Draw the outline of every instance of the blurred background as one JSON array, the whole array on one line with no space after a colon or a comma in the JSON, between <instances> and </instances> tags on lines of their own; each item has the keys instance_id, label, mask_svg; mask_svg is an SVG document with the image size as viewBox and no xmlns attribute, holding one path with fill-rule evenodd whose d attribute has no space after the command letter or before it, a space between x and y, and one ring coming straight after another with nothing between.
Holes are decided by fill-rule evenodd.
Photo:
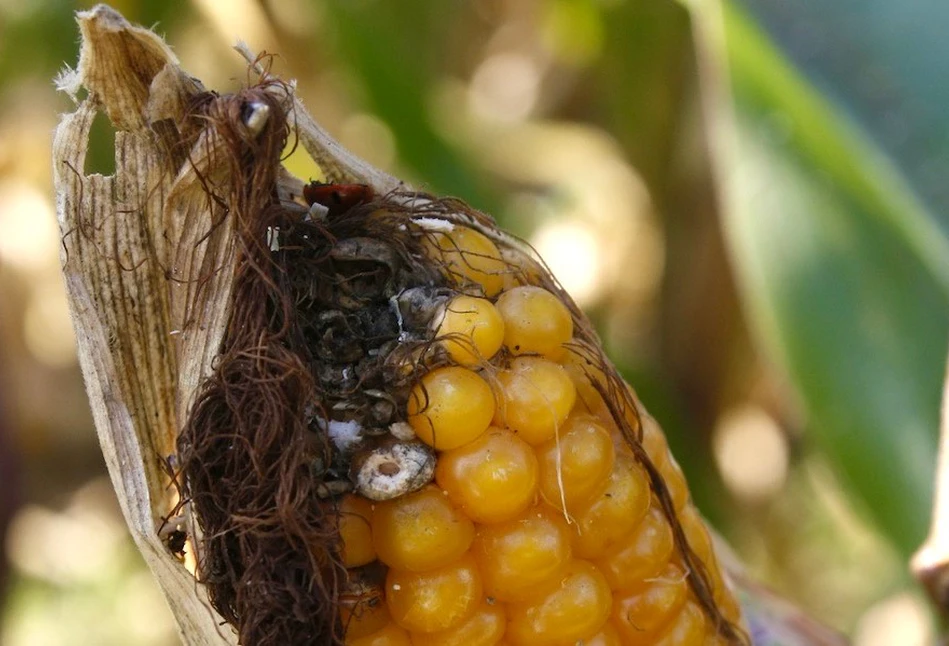
<instances>
[{"instance_id":1,"label":"blurred background","mask_svg":"<svg viewBox=\"0 0 949 646\"><path fill-rule=\"evenodd\" d=\"M940 64L949 58L949 5L939 0L896 3L879 0L749 0L723 3L658 0L227 0L121 0L113 5L134 22L153 26L169 40L185 68L215 90L228 91L247 81L246 69L230 47L239 37L255 49L276 53L275 72L297 79L300 94L317 119L357 154L424 189L462 197L534 244L575 299L594 319L610 354L667 432L700 507L758 578L861 646L923 645L935 641L934 620L906 565L927 531L949 316L949 87ZM52 130L71 102L52 88L55 73L78 60L78 35L72 12L93 5L62 0L0 0L0 538L0 645L171 645L178 642L170 614L127 534L99 452L79 371L61 280L49 160ZM86 172L113 171L108 125L95 138ZM305 179L318 172L297 154L287 164Z\"/></svg>"}]
</instances>

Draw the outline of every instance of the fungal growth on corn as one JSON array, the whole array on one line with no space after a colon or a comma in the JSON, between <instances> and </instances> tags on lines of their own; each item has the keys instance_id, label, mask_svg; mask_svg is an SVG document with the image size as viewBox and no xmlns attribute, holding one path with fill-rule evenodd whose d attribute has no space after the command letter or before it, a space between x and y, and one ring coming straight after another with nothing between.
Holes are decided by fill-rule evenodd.
<instances>
[{"instance_id":1,"label":"fungal growth on corn","mask_svg":"<svg viewBox=\"0 0 949 646\"><path fill-rule=\"evenodd\" d=\"M746 644L739 608L725 583L707 532L661 431L605 358L591 326L530 250L499 231L492 220L461 202L402 190L379 195L367 187L293 182L280 169L280 157L291 131L286 103L272 86L196 103L199 117L216 120L227 141L235 188L223 200L237 241L229 323L212 375L202 387L177 444L183 483L198 524L198 574L216 608L245 644L452 645L688 645ZM256 133L246 119L248 105L266 105L270 116Z\"/></svg>"}]
</instances>

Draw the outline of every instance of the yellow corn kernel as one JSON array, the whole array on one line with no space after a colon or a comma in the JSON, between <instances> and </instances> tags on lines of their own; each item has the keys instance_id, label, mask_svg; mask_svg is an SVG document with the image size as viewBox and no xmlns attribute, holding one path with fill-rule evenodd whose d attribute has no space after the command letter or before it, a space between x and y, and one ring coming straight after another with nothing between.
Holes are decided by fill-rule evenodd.
<instances>
[{"instance_id":1,"label":"yellow corn kernel","mask_svg":"<svg viewBox=\"0 0 949 646\"><path fill-rule=\"evenodd\" d=\"M670 558L674 549L674 543L672 531L661 510L657 507L652 507L647 515L634 531L632 535L615 548L594 561L604 574L612 589L617 590L635 589L642 581L659 573Z\"/></svg>"},{"instance_id":2,"label":"yellow corn kernel","mask_svg":"<svg viewBox=\"0 0 949 646\"><path fill-rule=\"evenodd\" d=\"M435 258L444 263L446 273L462 283L480 286L486 296L493 297L503 288L505 277L511 271L503 260L496 245L484 235L468 227L456 226L450 233L436 233L427 242L428 251Z\"/></svg>"},{"instance_id":3,"label":"yellow corn kernel","mask_svg":"<svg viewBox=\"0 0 949 646\"><path fill-rule=\"evenodd\" d=\"M704 613L696 603L688 601L662 636L655 642L653 646L700 646L704 641L707 635L706 625L707 619Z\"/></svg>"},{"instance_id":4,"label":"yellow corn kernel","mask_svg":"<svg viewBox=\"0 0 949 646\"><path fill-rule=\"evenodd\" d=\"M448 495L461 511L477 523L494 523L514 518L530 506L536 494L538 481L538 469L537 460L531 447L509 430L491 427L475 440L459 448L444 452L439 457L435 473L436 482Z\"/></svg>"},{"instance_id":5,"label":"yellow corn kernel","mask_svg":"<svg viewBox=\"0 0 949 646\"><path fill-rule=\"evenodd\" d=\"M434 370L425 375L413 389L409 397L407 413L409 422L419 439L438 450L446 450L461 446L475 439L488 428L495 411L494 395L486 381L475 372L461 367L451 366Z\"/></svg>"},{"instance_id":6,"label":"yellow corn kernel","mask_svg":"<svg viewBox=\"0 0 949 646\"><path fill-rule=\"evenodd\" d=\"M610 590L601 573L590 562L575 560L569 563L559 583L547 592L522 603L510 604L508 637L512 642L526 646L572 646L584 637L600 630L609 618L612 598Z\"/></svg>"},{"instance_id":7,"label":"yellow corn kernel","mask_svg":"<svg viewBox=\"0 0 949 646\"><path fill-rule=\"evenodd\" d=\"M629 646L652 646L667 626L672 624L677 617L679 610L685 603L689 592L684 570L675 565L670 564L663 569L660 575L628 592L620 593L614 596L612 611L612 618L624 641Z\"/></svg>"},{"instance_id":8,"label":"yellow corn kernel","mask_svg":"<svg viewBox=\"0 0 949 646\"><path fill-rule=\"evenodd\" d=\"M576 507L574 515L577 525L573 544L576 554L583 558L596 558L617 545L637 527L649 509L651 495L647 478L642 468L631 457L621 454L616 457L614 467L604 488L589 503Z\"/></svg>"},{"instance_id":9,"label":"yellow corn kernel","mask_svg":"<svg viewBox=\"0 0 949 646\"><path fill-rule=\"evenodd\" d=\"M338 525L342 544L341 557L346 567L356 567L368 564L376 559L376 553L372 541L371 523L372 513L372 505L370 501L360 496L353 494L347 494L342 500L338 508L339 521Z\"/></svg>"},{"instance_id":10,"label":"yellow corn kernel","mask_svg":"<svg viewBox=\"0 0 949 646\"><path fill-rule=\"evenodd\" d=\"M571 555L569 530L561 517L547 507L533 507L516 519L504 523L481 526L472 548L484 580L485 590L490 597L502 601L527 600L548 585L557 582L565 570Z\"/></svg>"},{"instance_id":11,"label":"yellow corn kernel","mask_svg":"<svg viewBox=\"0 0 949 646\"><path fill-rule=\"evenodd\" d=\"M428 633L413 633L411 637L413 646L493 646L500 641L506 630L507 620L504 608L501 604L484 603L468 618L453 628L443 631Z\"/></svg>"},{"instance_id":12,"label":"yellow corn kernel","mask_svg":"<svg viewBox=\"0 0 949 646\"><path fill-rule=\"evenodd\" d=\"M389 567L413 571L423 571L450 564L467 551L474 537L475 531L472 521L455 508L444 493L432 484L418 491L389 501L377 503L373 513L372 524L373 543L380 560Z\"/></svg>"},{"instance_id":13,"label":"yellow corn kernel","mask_svg":"<svg viewBox=\"0 0 949 646\"><path fill-rule=\"evenodd\" d=\"M607 622L602 629L592 636L586 637L581 640L583 646L624 646L619 633L611 622Z\"/></svg>"},{"instance_id":14,"label":"yellow corn kernel","mask_svg":"<svg viewBox=\"0 0 949 646\"><path fill-rule=\"evenodd\" d=\"M601 368L591 363L585 353L574 348L568 348L560 362L574 383L577 390L578 407L591 414L603 421L610 420L610 413L594 383L605 383L605 374Z\"/></svg>"},{"instance_id":15,"label":"yellow corn kernel","mask_svg":"<svg viewBox=\"0 0 949 646\"><path fill-rule=\"evenodd\" d=\"M504 339L504 322L496 307L489 300L462 295L454 298L448 303L436 330L436 336L443 339L442 343L452 360L463 365L477 365L492 358L501 347Z\"/></svg>"},{"instance_id":16,"label":"yellow corn kernel","mask_svg":"<svg viewBox=\"0 0 949 646\"><path fill-rule=\"evenodd\" d=\"M386 578L386 596L390 614L395 622L411 632L428 633L447 630L459 624L473 613L482 600L482 588L481 577L474 559L470 554L465 554L450 564L421 573L395 569L390 569Z\"/></svg>"},{"instance_id":17,"label":"yellow corn kernel","mask_svg":"<svg viewBox=\"0 0 949 646\"><path fill-rule=\"evenodd\" d=\"M566 351L563 344L571 340L573 333L573 321L569 311L562 301L550 292L540 287L522 286L507 290L498 297L496 305L504 322L504 344L512 354L539 354L556 361L564 357Z\"/></svg>"},{"instance_id":18,"label":"yellow corn kernel","mask_svg":"<svg viewBox=\"0 0 949 646\"><path fill-rule=\"evenodd\" d=\"M345 646L412 646L411 640L407 631L391 621L378 631L377 631L362 637L352 638L348 634L345 641Z\"/></svg>"},{"instance_id":19,"label":"yellow corn kernel","mask_svg":"<svg viewBox=\"0 0 949 646\"><path fill-rule=\"evenodd\" d=\"M700 560L704 563L716 563L711 537L694 505L687 505L679 514L678 518L690 546ZM710 574L714 576L719 568L715 567Z\"/></svg>"},{"instance_id":20,"label":"yellow corn kernel","mask_svg":"<svg viewBox=\"0 0 949 646\"><path fill-rule=\"evenodd\" d=\"M561 366L546 359L535 357L520 357L511 362L511 367L498 373L497 379L500 389L500 403L496 410L495 422L516 432L523 440L532 445L540 444L554 437L566 419L574 404L576 397L575 387Z\"/></svg>"},{"instance_id":21,"label":"yellow corn kernel","mask_svg":"<svg viewBox=\"0 0 949 646\"><path fill-rule=\"evenodd\" d=\"M558 437L552 438L536 448L539 465L541 495L547 503L558 508L565 505L567 510L573 510L577 505L588 502L603 486L610 477L614 461L614 450L610 434L594 417L587 415L573 415L567 421Z\"/></svg>"},{"instance_id":22,"label":"yellow corn kernel","mask_svg":"<svg viewBox=\"0 0 949 646\"><path fill-rule=\"evenodd\" d=\"M683 471L678 463L671 454L668 454L659 471L672 497L675 510L680 510L684 509L690 498L688 488Z\"/></svg>"}]
</instances>

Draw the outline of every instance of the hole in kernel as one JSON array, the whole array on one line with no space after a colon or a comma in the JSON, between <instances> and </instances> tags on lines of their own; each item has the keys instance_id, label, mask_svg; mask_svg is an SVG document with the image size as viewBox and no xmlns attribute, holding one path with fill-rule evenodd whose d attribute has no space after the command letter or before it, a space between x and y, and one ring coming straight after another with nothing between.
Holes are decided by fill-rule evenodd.
<instances>
[{"instance_id":1,"label":"hole in kernel","mask_svg":"<svg viewBox=\"0 0 949 646\"><path fill-rule=\"evenodd\" d=\"M402 470L397 463L391 462L386 462L379 465L378 470L382 475L391 476L398 474Z\"/></svg>"}]
</instances>

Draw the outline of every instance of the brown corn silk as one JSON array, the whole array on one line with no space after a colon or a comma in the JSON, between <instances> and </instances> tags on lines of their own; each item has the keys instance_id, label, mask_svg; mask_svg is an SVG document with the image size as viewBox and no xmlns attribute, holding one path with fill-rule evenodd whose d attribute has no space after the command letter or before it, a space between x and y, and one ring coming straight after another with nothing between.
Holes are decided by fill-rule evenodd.
<instances>
[{"instance_id":1,"label":"brown corn silk","mask_svg":"<svg viewBox=\"0 0 949 646\"><path fill-rule=\"evenodd\" d=\"M651 490L671 528L693 597L724 642L748 643L742 629L726 620L717 604L710 573L687 542L667 485L643 448L642 408L606 358L589 323L529 248L498 230L492 220L460 201L415 193L343 151L308 116L287 85L271 77L258 61L252 61L247 89L231 94L211 94L181 71L170 52L152 32L131 26L111 9L103 6L79 14L85 42L78 71L61 83L73 95L82 84L90 94L57 131L54 157L67 286L80 340L80 354L104 453L130 528L175 611L186 643L222 643L234 640L202 603L202 590L244 644L342 643L341 602L360 585L377 590L379 571L346 572L340 559L334 487L347 479L351 458L327 440L327 420L355 420L381 437L387 425L404 419L409 390L425 372L451 362L429 328L431 313L418 313L418 322L386 320L389 296L416 287L435 300L459 292L464 280L427 255L433 228L418 221L442 221L482 232L501 249L508 281L542 286L565 302L575 323L571 350L599 396L587 404L611 420L649 477ZM283 171L280 155L290 137L298 137L331 181L368 183L376 192L374 200L328 218L312 217L301 199L302 182ZM117 178L82 175L84 147L94 113L104 109L117 129ZM177 560L186 533L197 559L197 585ZM509 359L502 353L493 362L499 366Z\"/></svg>"}]
</instances>

